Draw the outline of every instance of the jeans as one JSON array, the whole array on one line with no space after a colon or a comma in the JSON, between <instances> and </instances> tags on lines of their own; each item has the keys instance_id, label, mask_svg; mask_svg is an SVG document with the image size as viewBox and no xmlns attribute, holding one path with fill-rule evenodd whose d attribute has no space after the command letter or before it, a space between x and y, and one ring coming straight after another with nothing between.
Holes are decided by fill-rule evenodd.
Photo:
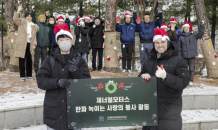
<instances>
[{"instance_id":1,"label":"jeans","mask_svg":"<svg viewBox=\"0 0 218 130\"><path fill-rule=\"evenodd\" d=\"M35 50L34 61L34 68L36 75L39 69L39 61L41 55L41 64L42 64L47 55L47 47L39 47L37 46Z\"/></svg>"},{"instance_id":2,"label":"jeans","mask_svg":"<svg viewBox=\"0 0 218 130\"><path fill-rule=\"evenodd\" d=\"M30 43L27 43L25 54L25 57L23 58L19 58L19 65L20 77L24 77L22 78L27 77L32 77L32 60L30 50ZM26 72L25 74L25 70L26 68ZM26 67L25 65L26 62Z\"/></svg>"},{"instance_id":3,"label":"jeans","mask_svg":"<svg viewBox=\"0 0 218 130\"><path fill-rule=\"evenodd\" d=\"M186 60L189 67L189 72L191 79L192 83L194 79L194 72L195 62L195 58L187 58L184 60Z\"/></svg>"},{"instance_id":4,"label":"jeans","mask_svg":"<svg viewBox=\"0 0 218 130\"><path fill-rule=\"evenodd\" d=\"M81 56L81 53L82 53L82 57L85 61L87 64L87 52L81 52L77 52L78 55Z\"/></svg>"},{"instance_id":5,"label":"jeans","mask_svg":"<svg viewBox=\"0 0 218 130\"><path fill-rule=\"evenodd\" d=\"M146 58L150 56L150 53L153 48L153 42L149 43L140 43L139 48L140 54L140 58L141 68L142 68L144 63L146 59Z\"/></svg>"}]
</instances>

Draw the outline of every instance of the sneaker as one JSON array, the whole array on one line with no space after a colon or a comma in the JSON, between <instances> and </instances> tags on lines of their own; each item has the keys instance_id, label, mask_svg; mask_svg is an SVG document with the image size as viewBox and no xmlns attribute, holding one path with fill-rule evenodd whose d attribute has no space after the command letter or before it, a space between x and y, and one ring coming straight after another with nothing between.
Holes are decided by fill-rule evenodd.
<instances>
[{"instance_id":1,"label":"sneaker","mask_svg":"<svg viewBox=\"0 0 218 130\"><path fill-rule=\"evenodd\" d=\"M191 80L189 83L189 86L193 86L193 82Z\"/></svg>"},{"instance_id":2,"label":"sneaker","mask_svg":"<svg viewBox=\"0 0 218 130\"><path fill-rule=\"evenodd\" d=\"M126 73L126 69L123 69L122 74L125 74Z\"/></svg>"},{"instance_id":3,"label":"sneaker","mask_svg":"<svg viewBox=\"0 0 218 130\"><path fill-rule=\"evenodd\" d=\"M101 69L98 69L98 71L101 71Z\"/></svg>"},{"instance_id":4,"label":"sneaker","mask_svg":"<svg viewBox=\"0 0 218 130\"><path fill-rule=\"evenodd\" d=\"M30 80L34 78L32 77L27 77L27 79L31 79Z\"/></svg>"},{"instance_id":5,"label":"sneaker","mask_svg":"<svg viewBox=\"0 0 218 130\"><path fill-rule=\"evenodd\" d=\"M128 70L128 74L132 75L132 71L130 70Z\"/></svg>"},{"instance_id":6,"label":"sneaker","mask_svg":"<svg viewBox=\"0 0 218 130\"><path fill-rule=\"evenodd\" d=\"M21 77L21 79L20 77L21 81L25 81L25 78Z\"/></svg>"}]
</instances>

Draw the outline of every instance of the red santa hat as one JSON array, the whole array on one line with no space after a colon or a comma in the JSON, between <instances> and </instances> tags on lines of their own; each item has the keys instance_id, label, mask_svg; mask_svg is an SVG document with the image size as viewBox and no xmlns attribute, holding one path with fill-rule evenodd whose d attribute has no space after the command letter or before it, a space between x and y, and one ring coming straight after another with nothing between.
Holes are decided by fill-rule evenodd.
<instances>
[{"instance_id":1,"label":"red santa hat","mask_svg":"<svg viewBox=\"0 0 218 130\"><path fill-rule=\"evenodd\" d=\"M54 25L54 29L56 36L55 37L56 43L57 41L57 37L60 35L65 35L69 36L73 41L73 36L71 32L68 27L68 24L56 24L58 25Z\"/></svg>"},{"instance_id":2,"label":"red santa hat","mask_svg":"<svg viewBox=\"0 0 218 130\"><path fill-rule=\"evenodd\" d=\"M79 21L84 19L82 17L78 17L77 19L76 17L76 23L77 23L81 22Z\"/></svg>"},{"instance_id":3,"label":"red santa hat","mask_svg":"<svg viewBox=\"0 0 218 130\"><path fill-rule=\"evenodd\" d=\"M173 23L177 23L177 20L175 18L171 18L170 21L170 23L175 22Z\"/></svg>"},{"instance_id":4,"label":"red santa hat","mask_svg":"<svg viewBox=\"0 0 218 130\"><path fill-rule=\"evenodd\" d=\"M85 15L84 18L87 19L91 20L92 18L93 17L89 15Z\"/></svg>"},{"instance_id":5,"label":"red santa hat","mask_svg":"<svg viewBox=\"0 0 218 130\"><path fill-rule=\"evenodd\" d=\"M64 23L64 18L61 16L60 16L56 19L56 23L60 22L58 21L63 21Z\"/></svg>"},{"instance_id":6,"label":"red santa hat","mask_svg":"<svg viewBox=\"0 0 218 130\"><path fill-rule=\"evenodd\" d=\"M190 27L191 32L193 33L193 29L191 24L187 21L183 24L182 29L183 31L184 29L184 27Z\"/></svg>"},{"instance_id":7,"label":"red santa hat","mask_svg":"<svg viewBox=\"0 0 218 130\"><path fill-rule=\"evenodd\" d=\"M163 28L155 28L154 30L154 34L153 41L154 43L157 39L162 38L162 41L167 40L165 39L170 40L168 35Z\"/></svg>"},{"instance_id":8,"label":"red santa hat","mask_svg":"<svg viewBox=\"0 0 218 130\"><path fill-rule=\"evenodd\" d=\"M128 13L126 13L125 15L124 13L124 18L127 17L132 17L132 15Z\"/></svg>"},{"instance_id":9,"label":"red santa hat","mask_svg":"<svg viewBox=\"0 0 218 130\"><path fill-rule=\"evenodd\" d=\"M163 23L162 22L161 28L165 28L169 29L169 26L167 24Z\"/></svg>"}]
</instances>

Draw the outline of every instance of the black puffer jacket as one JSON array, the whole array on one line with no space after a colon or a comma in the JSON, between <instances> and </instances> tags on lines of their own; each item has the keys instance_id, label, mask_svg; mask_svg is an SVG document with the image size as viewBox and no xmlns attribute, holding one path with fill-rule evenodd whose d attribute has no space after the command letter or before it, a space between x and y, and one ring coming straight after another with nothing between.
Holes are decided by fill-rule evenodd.
<instances>
[{"instance_id":1,"label":"black puffer jacket","mask_svg":"<svg viewBox=\"0 0 218 130\"><path fill-rule=\"evenodd\" d=\"M104 27L105 26L100 25L98 26L94 27L96 28L91 27L89 31L89 34L91 38L91 48L102 48L103 47L104 39L103 37L104 33L103 35Z\"/></svg>"},{"instance_id":2,"label":"black puffer jacket","mask_svg":"<svg viewBox=\"0 0 218 130\"><path fill-rule=\"evenodd\" d=\"M77 26L76 27L74 31L76 36L75 47L77 52L87 52L88 54L89 50L89 44L87 36L88 32L89 34L89 29L87 27ZM81 42L79 42L79 39L81 35Z\"/></svg>"},{"instance_id":3,"label":"black puffer jacket","mask_svg":"<svg viewBox=\"0 0 218 130\"><path fill-rule=\"evenodd\" d=\"M160 58L157 58L157 53L155 49L154 48L151 52L150 58L149 56L144 63L142 71L139 76L146 73L150 74L151 76L155 76L155 74L157 70L157 64L159 67L163 63L163 67L167 73L165 80L158 78L157 79L157 86L158 108L158 127L144 127L143 130L181 130L182 128L182 120L181 116L182 106L182 98L181 96L183 92L183 89L186 88L190 80L190 78L186 61L179 56L179 47L176 43L172 42L168 43L172 45L171 46L164 54L162 54Z\"/></svg>"},{"instance_id":4,"label":"black puffer jacket","mask_svg":"<svg viewBox=\"0 0 218 130\"><path fill-rule=\"evenodd\" d=\"M44 102L44 109L43 116L44 124L56 130L68 130L67 108L67 98L66 89L60 88L58 88L57 83L58 79L78 79L91 78L90 75L87 64L86 63L80 56L79 59L79 64L78 62L79 67L78 67L77 71L73 72L73 73L68 71L68 60L71 60L74 55L75 51L73 46L72 46L70 54L68 54L64 55L60 54L60 48L56 46L53 53L48 57L46 58L38 72L38 73L36 77L38 86L41 89L46 90L46 92ZM55 60L54 70L53 73L51 68L52 68L50 64L50 58L54 56Z\"/></svg>"}]
</instances>

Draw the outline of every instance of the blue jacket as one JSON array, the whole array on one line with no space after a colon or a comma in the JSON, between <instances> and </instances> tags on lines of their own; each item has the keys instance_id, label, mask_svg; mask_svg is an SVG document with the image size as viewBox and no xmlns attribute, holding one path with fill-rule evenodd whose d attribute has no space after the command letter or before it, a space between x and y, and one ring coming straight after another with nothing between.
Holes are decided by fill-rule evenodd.
<instances>
[{"instance_id":1,"label":"blue jacket","mask_svg":"<svg viewBox=\"0 0 218 130\"><path fill-rule=\"evenodd\" d=\"M66 18L65 23L69 24L68 25L69 31L70 29L70 19L68 18Z\"/></svg>"},{"instance_id":2,"label":"blue jacket","mask_svg":"<svg viewBox=\"0 0 218 130\"><path fill-rule=\"evenodd\" d=\"M177 26L175 29L177 34L177 40L176 40L173 42L178 43L179 38L182 34L182 33L180 29L179 30ZM171 30L172 29L168 30L171 31Z\"/></svg>"},{"instance_id":3,"label":"blue jacket","mask_svg":"<svg viewBox=\"0 0 218 130\"><path fill-rule=\"evenodd\" d=\"M135 42L135 32L139 32L141 31L141 27L140 25L136 25L131 23L127 24L129 23L125 23L120 25L118 23L116 26L116 31L121 32L120 37L120 41L124 44L131 44Z\"/></svg>"},{"instance_id":4,"label":"blue jacket","mask_svg":"<svg viewBox=\"0 0 218 130\"><path fill-rule=\"evenodd\" d=\"M152 40L154 35L154 28L158 27L156 26L161 27L163 17L162 13L159 18L159 20L154 21L147 23L146 23L142 21L140 23L142 29L141 30L139 34L140 39L145 40ZM135 13L133 13L133 20L136 25L137 14Z\"/></svg>"}]
</instances>

